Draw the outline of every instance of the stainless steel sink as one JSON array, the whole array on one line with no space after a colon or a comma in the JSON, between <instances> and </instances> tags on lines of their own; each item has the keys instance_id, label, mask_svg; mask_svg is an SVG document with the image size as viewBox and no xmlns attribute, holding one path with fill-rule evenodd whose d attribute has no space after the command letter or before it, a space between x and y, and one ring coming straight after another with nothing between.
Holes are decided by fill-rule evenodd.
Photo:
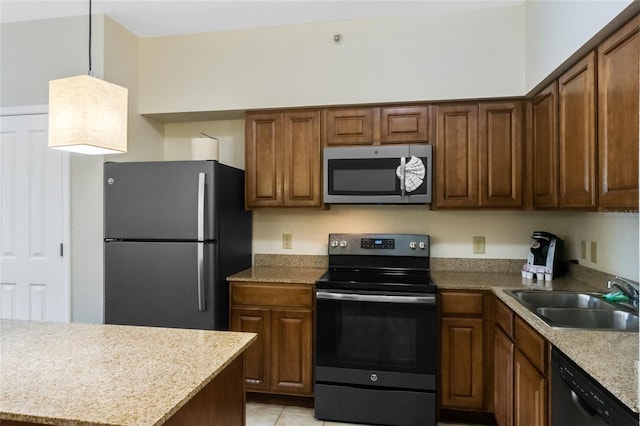
<instances>
[{"instance_id":1,"label":"stainless steel sink","mask_svg":"<svg viewBox=\"0 0 640 426\"><path fill-rule=\"evenodd\" d=\"M637 312L633 312L629 309L602 299L603 294L599 293L532 290L506 290L510 295L552 327L598 330L627 331L639 331L639 321Z\"/></svg>"},{"instance_id":2,"label":"stainless steel sink","mask_svg":"<svg viewBox=\"0 0 640 426\"><path fill-rule=\"evenodd\" d=\"M514 297L525 304L534 308L541 307L574 308L609 309L616 309L616 307L600 298L600 294L594 293L580 293L572 292L550 291L515 290L510 292Z\"/></svg>"},{"instance_id":3,"label":"stainless steel sink","mask_svg":"<svg viewBox=\"0 0 640 426\"><path fill-rule=\"evenodd\" d=\"M600 309L560 308L541 307L536 309L537 314L545 319L555 327L562 327L601 330L638 331L639 325L639 320L638 316L630 312L619 310Z\"/></svg>"}]
</instances>

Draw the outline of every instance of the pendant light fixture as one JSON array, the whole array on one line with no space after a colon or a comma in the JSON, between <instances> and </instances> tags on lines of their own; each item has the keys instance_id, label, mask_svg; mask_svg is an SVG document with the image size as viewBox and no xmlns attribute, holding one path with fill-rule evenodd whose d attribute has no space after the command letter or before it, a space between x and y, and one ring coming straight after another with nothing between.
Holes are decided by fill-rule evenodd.
<instances>
[{"instance_id":1,"label":"pendant light fixture","mask_svg":"<svg viewBox=\"0 0 640 426\"><path fill-rule=\"evenodd\" d=\"M93 77L91 58L91 8L91 0L89 0L89 70L87 75L53 80L49 81L49 147L74 152L93 155L126 153L127 147L128 89Z\"/></svg>"}]
</instances>

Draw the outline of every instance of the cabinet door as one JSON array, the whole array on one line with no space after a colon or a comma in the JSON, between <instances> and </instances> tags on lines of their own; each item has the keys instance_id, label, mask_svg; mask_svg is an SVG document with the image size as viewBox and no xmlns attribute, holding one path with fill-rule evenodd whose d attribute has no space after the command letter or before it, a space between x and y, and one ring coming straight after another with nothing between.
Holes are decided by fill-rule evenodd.
<instances>
[{"instance_id":1,"label":"cabinet door","mask_svg":"<svg viewBox=\"0 0 640 426\"><path fill-rule=\"evenodd\" d=\"M428 140L428 119L427 106L412 106L410 107L395 107L381 108L380 113L381 117L380 122L381 126L380 135L380 140L382 144L398 143L416 143L421 142L426 143Z\"/></svg>"},{"instance_id":2,"label":"cabinet door","mask_svg":"<svg viewBox=\"0 0 640 426\"><path fill-rule=\"evenodd\" d=\"M312 373L312 314L310 310L281 310L273 309L271 313L272 328L271 339L272 351L271 390L282 393L293 394L311 395L313 390Z\"/></svg>"},{"instance_id":3,"label":"cabinet door","mask_svg":"<svg viewBox=\"0 0 640 426\"><path fill-rule=\"evenodd\" d=\"M436 106L436 137L435 144L436 172L434 176L436 183L436 207L478 207L478 105L462 105Z\"/></svg>"},{"instance_id":4,"label":"cabinet door","mask_svg":"<svg viewBox=\"0 0 640 426\"><path fill-rule=\"evenodd\" d=\"M514 426L547 426L547 381L519 350L516 350L514 357Z\"/></svg>"},{"instance_id":5,"label":"cabinet door","mask_svg":"<svg viewBox=\"0 0 640 426\"><path fill-rule=\"evenodd\" d=\"M514 344L508 336L496 326L494 345L495 343L494 354L494 415L498 426L513 426L513 382Z\"/></svg>"},{"instance_id":6,"label":"cabinet door","mask_svg":"<svg viewBox=\"0 0 640 426\"><path fill-rule=\"evenodd\" d=\"M479 162L480 188L479 201L480 207L505 207L516 208L522 206L523 180L523 131L522 127L523 117L523 107L521 102L505 102L501 103L480 103L479 108Z\"/></svg>"},{"instance_id":7,"label":"cabinet door","mask_svg":"<svg viewBox=\"0 0 640 426\"><path fill-rule=\"evenodd\" d=\"M532 99L532 156L530 160L532 169L532 203L534 208L554 208L558 206L558 160L557 87L557 83L555 80L551 85L545 88Z\"/></svg>"},{"instance_id":8,"label":"cabinet door","mask_svg":"<svg viewBox=\"0 0 640 426\"><path fill-rule=\"evenodd\" d=\"M559 78L559 180L560 188L559 207L564 208L596 208L596 140L595 53L592 52L576 64Z\"/></svg>"},{"instance_id":9,"label":"cabinet door","mask_svg":"<svg viewBox=\"0 0 640 426\"><path fill-rule=\"evenodd\" d=\"M441 405L446 408L471 409L484 409L483 351L483 318L455 318L443 317L441 323Z\"/></svg>"},{"instance_id":10,"label":"cabinet door","mask_svg":"<svg viewBox=\"0 0 640 426\"><path fill-rule=\"evenodd\" d=\"M283 114L283 154L284 159L283 180L283 206L298 206L313 207L321 205L320 130L320 111L287 112Z\"/></svg>"},{"instance_id":11,"label":"cabinet door","mask_svg":"<svg viewBox=\"0 0 640 426\"><path fill-rule=\"evenodd\" d=\"M347 109L332 109L326 110L325 120L326 124L326 129L325 134L327 146L352 145L369 145L373 144L376 135L374 135L374 128L377 128L377 109L371 108L349 108Z\"/></svg>"},{"instance_id":12,"label":"cabinet door","mask_svg":"<svg viewBox=\"0 0 640 426\"><path fill-rule=\"evenodd\" d=\"M640 17L639 15L601 44L598 50L598 122L599 136L598 140L599 154L599 204L601 208L619 208L638 209L638 193L639 97L640 37L639 33Z\"/></svg>"},{"instance_id":13,"label":"cabinet door","mask_svg":"<svg viewBox=\"0 0 640 426\"><path fill-rule=\"evenodd\" d=\"M246 118L245 145L245 198L247 207L253 207L282 206L283 202L282 193L282 163L281 116L278 112L274 114L247 114Z\"/></svg>"},{"instance_id":14,"label":"cabinet door","mask_svg":"<svg viewBox=\"0 0 640 426\"><path fill-rule=\"evenodd\" d=\"M271 329L270 325L271 321L269 309L251 308L231 308L231 330L234 331L257 333L257 338L245 352L245 381L247 390L270 390L271 360L270 353Z\"/></svg>"}]
</instances>

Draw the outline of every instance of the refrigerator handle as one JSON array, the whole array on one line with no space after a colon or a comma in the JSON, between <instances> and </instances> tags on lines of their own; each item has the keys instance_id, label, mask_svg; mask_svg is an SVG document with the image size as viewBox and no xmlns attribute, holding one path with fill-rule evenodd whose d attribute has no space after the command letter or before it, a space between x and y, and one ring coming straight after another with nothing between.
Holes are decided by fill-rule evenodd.
<instances>
[{"instance_id":1,"label":"refrigerator handle","mask_svg":"<svg viewBox=\"0 0 640 426\"><path fill-rule=\"evenodd\" d=\"M204 287L205 289L204 282L204 243L201 242L197 244L197 280L198 304L198 308L201 312L206 310L205 302Z\"/></svg>"},{"instance_id":2,"label":"refrigerator handle","mask_svg":"<svg viewBox=\"0 0 640 426\"><path fill-rule=\"evenodd\" d=\"M205 211L204 213L205 205L205 173L199 173L198 184L197 214L197 241L204 241L204 229Z\"/></svg>"}]
</instances>

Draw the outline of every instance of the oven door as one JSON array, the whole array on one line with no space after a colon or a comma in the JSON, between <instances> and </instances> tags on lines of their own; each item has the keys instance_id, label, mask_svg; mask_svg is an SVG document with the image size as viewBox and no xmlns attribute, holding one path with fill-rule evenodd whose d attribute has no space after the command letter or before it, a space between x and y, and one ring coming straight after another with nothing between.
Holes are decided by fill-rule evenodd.
<instances>
[{"instance_id":1,"label":"oven door","mask_svg":"<svg viewBox=\"0 0 640 426\"><path fill-rule=\"evenodd\" d=\"M362 386L389 387L409 389L434 390L435 386L437 348L436 305L436 293L422 294L383 294L371 292L348 292L317 290L316 328L316 383L340 383Z\"/></svg>"}]
</instances>

